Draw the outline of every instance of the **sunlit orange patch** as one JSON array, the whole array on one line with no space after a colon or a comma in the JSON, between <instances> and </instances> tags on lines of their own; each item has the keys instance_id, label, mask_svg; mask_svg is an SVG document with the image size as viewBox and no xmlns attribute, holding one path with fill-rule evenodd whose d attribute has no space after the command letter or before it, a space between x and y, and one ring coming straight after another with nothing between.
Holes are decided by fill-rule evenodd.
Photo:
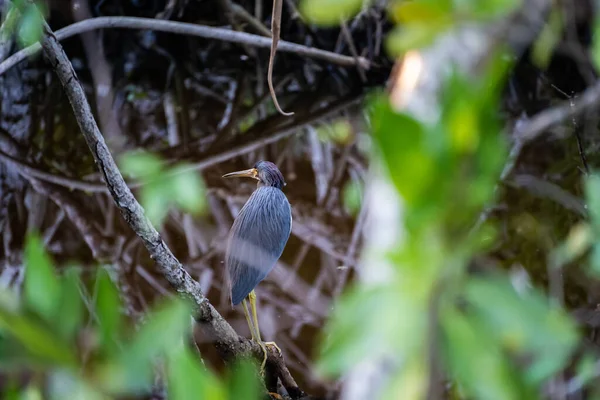
<instances>
[{"instance_id":1,"label":"sunlit orange patch","mask_svg":"<svg viewBox=\"0 0 600 400\"><path fill-rule=\"evenodd\" d=\"M393 82L392 83L390 93L390 100L393 107L398 111L404 108L413 94L414 90L418 83L423 69L423 60L421 55L417 50L412 50L405 54L401 61L397 61L398 68L394 68L392 75Z\"/></svg>"}]
</instances>

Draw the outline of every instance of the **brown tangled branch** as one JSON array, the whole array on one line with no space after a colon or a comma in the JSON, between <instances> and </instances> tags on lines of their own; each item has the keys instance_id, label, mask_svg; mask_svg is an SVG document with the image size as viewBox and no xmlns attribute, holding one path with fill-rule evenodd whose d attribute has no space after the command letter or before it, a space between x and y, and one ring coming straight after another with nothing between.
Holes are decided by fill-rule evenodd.
<instances>
[{"instance_id":1,"label":"brown tangled branch","mask_svg":"<svg viewBox=\"0 0 600 400\"><path fill-rule=\"evenodd\" d=\"M192 301L194 305L194 318L207 336L214 342L217 349L225 360L247 355L259 357L263 354L258 344L238 335L206 298L198 282L191 277L166 245L158 232L146 217L142 207L135 198L123 178L107 146L95 120L83 89L75 73L71 64L57 38L48 25L44 22L44 35L41 45L44 53L58 77L72 106L75 117L113 199L126 222L142 240L151 257L164 277L181 296ZM280 379L282 384L293 398L299 398L304 396L285 365L282 355L273 349L269 349L267 370L271 378Z\"/></svg>"}]
</instances>

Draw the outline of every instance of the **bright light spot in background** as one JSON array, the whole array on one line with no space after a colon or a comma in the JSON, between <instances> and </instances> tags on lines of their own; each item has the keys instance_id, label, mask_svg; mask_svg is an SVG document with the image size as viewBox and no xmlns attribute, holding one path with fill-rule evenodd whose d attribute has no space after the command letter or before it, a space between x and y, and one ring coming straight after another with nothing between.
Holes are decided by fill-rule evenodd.
<instances>
[{"instance_id":1,"label":"bright light spot in background","mask_svg":"<svg viewBox=\"0 0 600 400\"><path fill-rule=\"evenodd\" d=\"M416 87L423 70L423 59L421 55L418 51L412 50L405 54L401 62L399 72L397 73L391 89L390 98L393 107L398 111L404 108L409 101Z\"/></svg>"}]
</instances>

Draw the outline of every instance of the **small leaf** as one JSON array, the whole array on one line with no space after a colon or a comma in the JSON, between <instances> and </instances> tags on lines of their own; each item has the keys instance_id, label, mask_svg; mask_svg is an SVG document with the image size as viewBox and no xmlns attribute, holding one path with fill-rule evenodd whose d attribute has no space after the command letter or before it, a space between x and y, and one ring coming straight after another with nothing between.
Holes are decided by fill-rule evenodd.
<instances>
[{"instance_id":1,"label":"small leaf","mask_svg":"<svg viewBox=\"0 0 600 400\"><path fill-rule=\"evenodd\" d=\"M596 171L587 177L585 184L585 191L587 207L588 209L592 226L597 234L600 233L600 176Z\"/></svg>"},{"instance_id":2,"label":"small leaf","mask_svg":"<svg viewBox=\"0 0 600 400\"><path fill-rule=\"evenodd\" d=\"M301 0L299 7L300 14L309 22L321 26L339 26L341 20L346 20L354 16L360 11L363 4L363 0Z\"/></svg>"},{"instance_id":3,"label":"small leaf","mask_svg":"<svg viewBox=\"0 0 600 400\"><path fill-rule=\"evenodd\" d=\"M157 180L153 180L142 187L140 195L140 200L146 215L151 222L155 225L160 226L168 213L172 197L169 181L161 179Z\"/></svg>"},{"instance_id":4,"label":"small leaf","mask_svg":"<svg viewBox=\"0 0 600 400\"><path fill-rule=\"evenodd\" d=\"M53 266L48 256L44 250L43 244L37 235L28 235L25 251L25 279L24 283L26 303L32 309L36 311L50 322L58 322L52 320L56 312L60 299L60 285Z\"/></svg>"},{"instance_id":5,"label":"small leaf","mask_svg":"<svg viewBox=\"0 0 600 400\"><path fill-rule=\"evenodd\" d=\"M202 368L197 357L192 354L187 348L182 346L171 352L169 357L168 378L169 398L173 400L195 400L199 399L226 400L226 396L225 389L219 380L207 370ZM256 399L259 397L252 397L252 387L246 387L251 391L243 393L234 399ZM236 390L232 386L231 390Z\"/></svg>"},{"instance_id":6,"label":"small leaf","mask_svg":"<svg viewBox=\"0 0 600 400\"><path fill-rule=\"evenodd\" d=\"M116 356L99 374L99 379L111 390L119 393L136 391L147 388L151 385L153 377L153 367L157 356L168 354L182 344L185 339L185 334L190 328L190 308L183 302L177 299L163 304L150 314L133 339L125 348L123 352Z\"/></svg>"},{"instance_id":7,"label":"small leaf","mask_svg":"<svg viewBox=\"0 0 600 400\"><path fill-rule=\"evenodd\" d=\"M83 320L83 316L84 308L79 289L80 281L78 271L74 268L66 271L62 280L61 293L58 310L55 319L61 323L57 325L57 330L64 339L73 339Z\"/></svg>"},{"instance_id":8,"label":"small leaf","mask_svg":"<svg viewBox=\"0 0 600 400\"><path fill-rule=\"evenodd\" d=\"M444 32L452 26L450 22L442 21L439 23L434 24L422 22L415 22L395 27L390 33L386 40L386 47L389 54L396 57L402 55L410 50L423 48L432 44L440 34Z\"/></svg>"},{"instance_id":9,"label":"small leaf","mask_svg":"<svg viewBox=\"0 0 600 400\"><path fill-rule=\"evenodd\" d=\"M555 47L558 43L560 41L563 27L563 23L560 9L556 8L553 8L548 20L542 31L534 43L531 56L534 64L541 69L547 68Z\"/></svg>"},{"instance_id":10,"label":"small leaf","mask_svg":"<svg viewBox=\"0 0 600 400\"><path fill-rule=\"evenodd\" d=\"M161 173L162 169L161 160L158 156L151 153L140 151L132 152L127 153L121 157L119 165L122 172L135 178L156 178Z\"/></svg>"},{"instance_id":11,"label":"small leaf","mask_svg":"<svg viewBox=\"0 0 600 400\"><path fill-rule=\"evenodd\" d=\"M512 372L513 368L505 358L494 340L484 333L467 317L457 312L447 309L442 315L442 329L444 336L444 348L445 360L451 371L451 375L457 379L474 398L484 400L495 400L524 398L518 388L517 375Z\"/></svg>"},{"instance_id":12,"label":"small leaf","mask_svg":"<svg viewBox=\"0 0 600 400\"><path fill-rule=\"evenodd\" d=\"M108 275L107 271L103 269L99 269L96 283L97 287L96 302L96 313L98 317L101 337L101 343L104 348L110 351L114 351L116 342L121 332L121 305L118 292L116 288Z\"/></svg>"},{"instance_id":13,"label":"small leaf","mask_svg":"<svg viewBox=\"0 0 600 400\"><path fill-rule=\"evenodd\" d=\"M234 365L231 370L231 375L227 386L229 389L229 400L245 399L252 400L257 400L261 398L260 393L261 384L258 379L258 372L255 364L251 361L247 359L243 359Z\"/></svg>"},{"instance_id":14,"label":"small leaf","mask_svg":"<svg viewBox=\"0 0 600 400\"><path fill-rule=\"evenodd\" d=\"M448 119L448 128L450 135L452 147L459 153L465 153L474 151L477 148L479 140L479 123L477 114L477 110L466 101L462 101L459 98L452 107Z\"/></svg>"},{"instance_id":15,"label":"small leaf","mask_svg":"<svg viewBox=\"0 0 600 400\"><path fill-rule=\"evenodd\" d=\"M170 193L174 201L185 211L193 213L198 213L204 210L206 205L205 190L204 184L199 175L195 172L185 165L181 165L171 171L173 175L170 181L170 183L174 189Z\"/></svg>"},{"instance_id":16,"label":"small leaf","mask_svg":"<svg viewBox=\"0 0 600 400\"><path fill-rule=\"evenodd\" d=\"M374 105L373 118L373 130L375 139L394 184L406 202L410 204L419 204L425 196L431 195L428 190L432 184L436 173L435 162L426 147L425 140L426 140L424 127L417 121L409 115L397 113L391 109L390 105L386 98L380 98Z\"/></svg>"},{"instance_id":17,"label":"small leaf","mask_svg":"<svg viewBox=\"0 0 600 400\"><path fill-rule=\"evenodd\" d=\"M417 22L429 23L430 24L443 19L450 19L451 17L450 13L451 11L449 3L440 1L433 2L429 1L395 1L390 9L395 22L398 23L407 24Z\"/></svg>"},{"instance_id":18,"label":"small leaf","mask_svg":"<svg viewBox=\"0 0 600 400\"><path fill-rule=\"evenodd\" d=\"M13 314L3 309L0 309L0 331L8 332L13 337L20 342L29 353L38 360L51 364L69 367L75 365L75 358L70 348L64 342L45 326L34 320L21 315Z\"/></svg>"},{"instance_id":19,"label":"small leaf","mask_svg":"<svg viewBox=\"0 0 600 400\"><path fill-rule=\"evenodd\" d=\"M0 27L0 40L6 40L14 33L17 28L21 14L17 7L14 3L10 3L8 11L5 18Z\"/></svg>"},{"instance_id":20,"label":"small leaf","mask_svg":"<svg viewBox=\"0 0 600 400\"><path fill-rule=\"evenodd\" d=\"M575 327L563 310L550 306L545 296L536 291L531 291L518 295L507 279L497 279L472 279L469 283L466 293L467 298L481 320L507 349L523 356L527 356L532 360L524 377L532 384L538 385L565 366L576 342L578 337Z\"/></svg>"},{"instance_id":21,"label":"small leaf","mask_svg":"<svg viewBox=\"0 0 600 400\"><path fill-rule=\"evenodd\" d=\"M376 287L358 288L344 294L336 306L334 313L328 322L325 330L328 334L323 341L321 348L321 356L317 368L322 374L329 375L337 374L346 370L367 357L376 358L384 354L396 351L398 346L410 345L412 338L406 338L407 326L411 326L410 333L419 332L418 307L414 307L406 302L401 293L395 285L381 285ZM394 316L403 315L401 319Z\"/></svg>"},{"instance_id":22,"label":"small leaf","mask_svg":"<svg viewBox=\"0 0 600 400\"><path fill-rule=\"evenodd\" d=\"M18 31L18 37L20 44L24 47L29 46L39 41L43 34L43 24L44 20L42 15L36 6L32 5L26 8L22 15Z\"/></svg>"},{"instance_id":23,"label":"small leaf","mask_svg":"<svg viewBox=\"0 0 600 400\"><path fill-rule=\"evenodd\" d=\"M344 186L343 193L343 203L346 210L352 215L357 215L361 207L362 199L362 193L363 189L360 183L354 181L350 181Z\"/></svg>"}]
</instances>

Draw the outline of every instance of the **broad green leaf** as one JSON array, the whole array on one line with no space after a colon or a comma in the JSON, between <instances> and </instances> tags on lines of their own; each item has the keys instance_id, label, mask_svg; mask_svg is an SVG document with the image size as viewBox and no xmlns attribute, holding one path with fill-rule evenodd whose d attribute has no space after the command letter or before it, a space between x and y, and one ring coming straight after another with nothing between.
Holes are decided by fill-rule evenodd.
<instances>
[{"instance_id":1,"label":"broad green leaf","mask_svg":"<svg viewBox=\"0 0 600 400\"><path fill-rule=\"evenodd\" d=\"M169 179L173 189L169 194L174 202L178 204L183 210L193 213L198 213L204 210L206 206L206 196L204 184L202 180L198 174L185 165L181 165L171 170L172 177Z\"/></svg>"},{"instance_id":2,"label":"broad green leaf","mask_svg":"<svg viewBox=\"0 0 600 400\"><path fill-rule=\"evenodd\" d=\"M146 215L151 222L155 225L160 226L168 213L172 198L173 193L171 191L170 182L165 179L157 179L148 183L142 187L140 195L140 200Z\"/></svg>"},{"instance_id":3,"label":"broad green leaf","mask_svg":"<svg viewBox=\"0 0 600 400\"><path fill-rule=\"evenodd\" d=\"M59 370L50 374L48 391L52 400L61 400L65 399L74 400L107 400L106 396L98 391L93 389L88 383L67 371Z\"/></svg>"},{"instance_id":4,"label":"broad green leaf","mask_svg":"<svg viewBox=\"0 0 600 400\"><path fill-rule=\"evenodd\" d=\"M101 371L99 379L112 391L120 393L141 390L152 384L154 363L158 356L168 354L184 342L186 334L190 328L190 308L184 303L178 299L161 305L150 315L129 344L124 344L123 352L117 356Z\"/></svg>"},{"instance_id":5,"label":"broad green leaf","mask_svg":"<svg viewBox=\"0 0 600 400\"><path fill-rule=\"evenodd\" d=\"M20 43L24 48L37 42L41 39L43 32L43 24L44 20L42 15L36 6L27 6L21 17L17 36Z\"/></svg>"},{"instance_id":6,"label":"broad green leaf","mask_svg":"<svg viewBox=\"0 0 600 400\"><path fill-rule=\"evenodd\" d=\"M496 279L472 279L468 284L466 294L468 300L481 320L498 340L511 352L531 358L531 362L525 374L526 379L533 385L539 384L564 367L578 339L578 334L572 322L561 309L550 306L545 296L533 290L518 295L507 279Z\"/></svg>"},{"instance_id":7,"label":"broad green leaf","mask_svg":"<svg viewBox=\"0 0 600 400\"><path fill-rule=\"evenodd\" d=\"M346 20L354 16L360 11L363 4L363 0L301 0L299 7L299 10L302 16L309 22L317 25L326 26L338 26L342 20Z\"/></svg>"},{"instance_id":8,"label":"broad green leaf","mask_svg":"<svg viewBox=\"0 0 600 400\"><path fill-rule=\"evenodd\" d=\"M391 8L391 14L396 23L408 24L416 22L429 23L429 24L436 23L442 20L449 20L451 17L451 8L449 2L441 1L420 1L395 1L390 8Z\"/></svg>"},{"instance_id":9,"label":"broad green leaf","mask_svg":"<svg viewBox=\"0 0 600 400\"><path fill-rule=\"evenodd\" d=\"M78 271L74 268L66 271L61 281L61 294L58 308L54 319L61 322L57 325L57 329L60 335L65 339L73 339L77 331L80 327L83 319L84 308L79 289L80 281Z\"/></svg>"},{"instance_id":10,"label":"broad green leaf","mask_svg":"<svg viewBox=\"0 0 600 400\"><path fill-rule=\"evenodd\" d=\"M120 336L122 323L121 310L121 304L118 292L105 269L98 269L96 285L97 289L96 298L96 313L98 318L101 337L101 344L107 350L112 351L116 350L116 342Z\"/></svg>"},{"instance_id":11,"label":"broad green leaf","mask_svg":"<svg viewBox=\"0 0 600 400\"><path fill-rule=\"evenodd\" d=\"M59 322L51 320L56 314L60 299L60 286L59 281L49 257L44 250L43 244L37 235L32 234L27 236L27 241L25 251L25 276L24 283L26 304L50 322Z\"/></svg>"},{"instance_id":12,"label":"broad green leaf","mask_svg":"<svg viewBox=\"0 0 600 400\"><path fill-rule=\"evenodd\" d=\"M157 155L147 152L137 151L127 153L120 158L119 166L123 174L131 176L135 178L156 178L162 171L162 161Z\"/></svg>"},{"instance_id":13,"label":"broad green leaf","mask_svg":"<svg viewBox=\"0 0 600 400\"><path fill-rule=\"evenodd\" d=\"M492 18L496 18L507 15L517 9L522 4L522 0L454 0L455 10L457 13L464 14L462 13L470 14L475 17L487 19Z\"/></svg>"},{"instance_id":14,"label":"broad green leaf","mask_svg":"<svg viewBox=\"0 0 600 400\"><path fill-rule=\"evenodd\" d=\"M230 371L230 376L228 382L228 399L231 400L243 399L252 400L257 400L261 398L261 385L256 365L251 360L243 359L240 361L233 365Z\"/></svg>"},{"instance_id":15,"label":"broad green leaf","mask_svg":"<svg viewBox=\"0 0 600 400\"><path fill-rule=\"evenodd\" d=\"M382 97L374 105L373 118L372 116L374 137L393 182L401 195L408 204L418 204L425 196L429 196L428 192L436 176L436 169L435 162L425 143L426 141L424 129L419 122L407 115L398 113L392 110L387 99Z\"/></svg>"},{"instance_id":16,"label":"broad green leaf","mask_svg":"<svg viewBox=\"0 0 600 400\"><path fill-rule=\"evenodd\" d=\"M222 400L227 399L225 388L217 378L201 366L197 356L191 353L187 348L181 346L170 353L168 368L168 383L169 399L176 400L195 400L199 399ZM257 398L252 396L252 388L248 386L245 387L251 391L243 393L234 399L246 399L251 400ZM230 387L230 390L235 391L236 387Z\"/></svg>"},{"instance_id":17,"label":"broad green leaf","mask_svg":"<svg viewBox=\"0 0 600 400\"><path fill-rule=\"evenodd\" d=\"M499 400L524 398L520 392L517 375L512 372L513 368L503 354L496 341L479 329L477 325L466 316L453 310L446 308L442 315L443 351L445 362L450 371L450 375L459 381L473 398L480 400Z\"/></svg>"},{"instance_id":18,"label":"broad green leaf","mask_svg":"<svg viewBox=\"0 0 600 400\"><path fill-rule=\"evenodd\" d=\"M448 117L448 129L450 134L451 146L459 153L469 153L475 151L479 143L479 124L477 112L478 110L466 101L462 101L458 98Z\"/></svg>"},{"instance_id":19,"label":"broad green leaf","mask_svg":"<svg viewBox=\"0 0 600 400\"><path fill-rule=\"evenodd\" d=\"M21 315L13 314L2 309L0 312L0 332L6 332L21 343L31 356L40 361L56 365L67 366L73 366L75 362L75 357L71 349L53 332L44 325L34 319Z\"/></svg>"},{"instance_id":20,"label":"broad green leaf","mask_svg":"<svg viewBox=\"0 0 600 400\"><path fill-rule=\"evenodd\" d=\"M322 373L326 375L335 375L368 358L376 358L390 352L399 352L401 348L416 348L423 328L422 311L417 304L408 303L397 286L391 284L369 288L357 288L345 294L336 305L334 312L327 324L325 331L327 334L321 346L321 355L317 368ZM402 314L402 318L396 317Z\"/></svg>"},{"instance_id":21,"label":"broad green leaf","mask_svg":"<svg viewBox=\"0 0 600 400\"><path fill-rule=\"evenodd\" d=\"M452 26L450 21L443 21L434 24L423 22L416 22L403 25L397 26L388 34L386 41L386 48L389 54L395 57L400 56L410 50L418 49L426 47L432 44L440 34L446 31Z\"/></svg>"}]
</instances>

